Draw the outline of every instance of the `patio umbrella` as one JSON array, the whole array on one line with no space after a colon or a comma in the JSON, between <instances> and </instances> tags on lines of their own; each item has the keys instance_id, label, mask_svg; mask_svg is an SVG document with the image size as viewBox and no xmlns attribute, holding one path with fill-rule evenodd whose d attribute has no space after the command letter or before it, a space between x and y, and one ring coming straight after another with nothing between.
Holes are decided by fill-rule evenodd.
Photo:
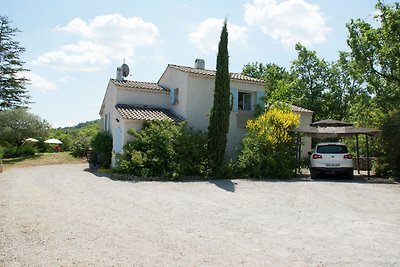
<instances>
[{"instance_id":1,"label":"patio umbrella","mask_svg":"<svg viewBox=\"0 0 400 267\"><path fill-rule=\"evenodd\" d=\"M45 140L44 143L53 144L62 144L62 142L60 140L52 138L52 139Z\"/></svg>"},{"instance_id":2,"label":"patio umbrella","mask_svg":"<svg viewBox=\"0 0 400 267\"><path fill-rule=\"evenodd\" d=\"M28 138L24 141L27 142L38 142L39 140L32 138Z\"/></svg>"}]
</instances>

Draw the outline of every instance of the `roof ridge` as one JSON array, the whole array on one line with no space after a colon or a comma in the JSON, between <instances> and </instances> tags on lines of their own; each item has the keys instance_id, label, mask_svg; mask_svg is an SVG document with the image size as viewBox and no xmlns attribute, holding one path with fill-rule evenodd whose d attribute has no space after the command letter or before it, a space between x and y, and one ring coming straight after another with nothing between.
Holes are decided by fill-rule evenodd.
<instances>
[{"instance_id":1,"label":"roof ridge","mask_svg":"<svg viewBox=\"0 0 400 267\"><path fill-rule=\"evenodd\" d=\"M135 89L152 90L161 92L162 91L167 91L162 86L155 82L148 82L132 80L128 80L118 81L116 79L112 79L112 77L110 80L114 85L122 87Z\"/></svg>"},{"instance_id":2,"label":"roof ridge","mask_svg":"<svg viewBox=\"0 0 400 267\"><path fill-rule=\"evenodd\" d=\"M197 75L215 76L216 74L216 70L206 69L200 69L193 67L180 65L172 64L168 64L168 66L181 71L188 73L199 74ZM241 73L235 72L230 72L230 77L237 80L253 82L264 83L266 82L264 80L248 76Z\"/></svg>"}]
</instances>

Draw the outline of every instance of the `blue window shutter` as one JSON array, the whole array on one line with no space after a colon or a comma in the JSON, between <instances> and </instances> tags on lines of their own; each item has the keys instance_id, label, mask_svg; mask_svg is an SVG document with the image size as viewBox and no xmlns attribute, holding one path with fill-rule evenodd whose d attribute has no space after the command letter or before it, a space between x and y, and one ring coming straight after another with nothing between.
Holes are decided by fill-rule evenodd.
<instances>
[{"instance_id":1,"label":"blue window shutter","mask_svg":"<svg viewBox=\"0 0 400 267\"><path fill-rule=\"evenodd\" d=\"M114 151L117 153L122 153L123 146L122 145L122 131L119 127L114 129L113 140Z\"/></svg>"},{"instance_id":2,"label":"blue window shutter","mask_svg":"<svg viewBox=\"0 0 400 267\"><path fill-rule=\"evenodd\" d=\"M108 119L108 114L105 114L104 119L104 131L107 131Z\"/></svg>"},{"instance_id":3,"label":"blue window shutter","mask_svg":"<svg viewBox=\"0 0 400 267\"><path fill-rule=\"evenodd\" d=\"M232 101L233 101L232 106L233 104L232 111L234 112L238 112L238 89L232 88L231 87Z\"/></svg>"},{"instance_id":4,"label":"blue window shutter","mask_svg":"<svg viewBox=\"0 0 400 267\"><path fill-rule=\"evenodd\" d=\"M175 104L175 89L170 89L169 96L169 101L171 105Z\"/></svg>"},{"instance_id":5,"label":"blue window shutter","mask_svg":"<svg viewBox=\"0 0 400 267\"><path fill-rule=\"evenodd\" d=\"M109 132L111 128L110 125L111 118L110 115L110 111L108 114L108 126L107 131Z\"/></svg>"},{"instance_id":6,"label":"blue window shutter","mask_svg":"<svg viewBox=\"0 0 400 267\"><path fill-rule=\"evenodd\" d=\"M263 91L257 91L257 100L256 104L259 105L264 109L265 104L264 101L263 96L264 98L265 92Z\"/></svg>"}]
</instances>

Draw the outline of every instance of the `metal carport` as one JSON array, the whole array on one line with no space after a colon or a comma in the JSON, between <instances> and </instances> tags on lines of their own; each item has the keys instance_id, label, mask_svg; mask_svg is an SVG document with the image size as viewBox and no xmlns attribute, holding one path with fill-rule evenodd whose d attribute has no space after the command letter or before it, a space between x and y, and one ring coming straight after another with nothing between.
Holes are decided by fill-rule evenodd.
<instances>
[{"instance_id":1,"label":"metal carport","mask_svg":"<svg viewBox=\"0 0 400 267\"><path fill-rule=\"evenodd\" d=\"M296 133L297 139L296 137L297 151L296 158L300 160L301 147L300 136L301 132L307 136L320 139L329 138L351 137L355 135L356 137L357 157L357 161L358 173L360 173L359 141L358 135L362 134L366 136L366 146L367 168L368 179L370 179L370 166L369 147L369 143L368 136L375 136L381 133L381 130L372 129L368 128L357 127L350 123L329 119L323 120L312 123L308 126L298 127L292 131Z\"/></svg>"}]
</instances>

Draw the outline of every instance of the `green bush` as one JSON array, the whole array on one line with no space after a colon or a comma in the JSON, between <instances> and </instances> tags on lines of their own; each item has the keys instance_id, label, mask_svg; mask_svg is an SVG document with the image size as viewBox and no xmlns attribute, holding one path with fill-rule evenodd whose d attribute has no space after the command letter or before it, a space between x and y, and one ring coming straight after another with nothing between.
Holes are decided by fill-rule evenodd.
<instances>
[{"instance_id":1,"label":"green bush","mask_svg":"<svg viewBox=\"0 0 400 267\"><path fill-rule=\"evenodd\" d=\"M72 145L70 151L71 149L71 155L75 157L81 157L79 158L85 157L88 149L89 149L89 145L88 144L84 142L79 141L77 142L76 142Z\"/></svg>"},{"instance_id":2,"label":"green bush","mask_svg":"<svg viewBox=\"0 0 400 267\"><path fill-rule=\"evenodd\" d=\"M387 114L384 118L382 122L382 141L385 153L386 154L382 157L383 163L387 164L386 168L390 169L394 176L400 177L400 136L399 132L400 126L400 111L395 111Z\"/></svg>"},{"instance_id":3,"label":"green bush","mask_svg":"<svg viewBox=\"0 0 400 267\"><path fill-rule=\"evenodd\" d=\"M3 157L4 153L4 148L2 147L0 147L0 162Z\"/></svg>"},{"instance_id":4,"label":"green bush","mask_svg":"<svg viewBox=\"0 0 400 267\"><path fill-rule=\"evenodd\" d=\"M112 149L112 137L110 133L106 132L98 132L94 138L92 140L91 145L93 149L97 154L101 163L104 168L109 168L111 163Z\"/></svg>"},{"instance_id":5,"label":"green bush","mask_svg":"<svg viewBox=\"0 0 400 267\"><path fill-rule=\"evenodd\" d=\"M145 124L142 130L138 131L131 129L127 132L134 136L134 141L128 143L124 148L124 154L117 162L117 172L127 173L139 176L152 176L174 178L185 175L197 175L201 174L207 153L206 150L206 135L200 132L195 132L187 128L185 124L177 124L167 121L155 121Z\"/></svg>"},{"instance_id":6,"label":"green bush","mask_svg":"<svg viewBox=\"0 0 400 267\"><path fill-rule=\"evenodd\" d=\"M296 166L294 138L291 130L298 125L299 121L298 115L284 109L271 108L254 120L248 121L247 126L248 131L243 140L243 147L239 154L238 159L234 164L234 169L238 176L244 178L286 178L291 177Z\"/></svg>"},{"instance_id":7,"label":"green bush","mask_svg":"<svg viewBox=\"0 0 400 267\"><path fill-rule=\"evenodd\" d=\"M13 146L11 146L4 148L3 155L4 158L15 158L25 156L31 156L35 155L38 151L37 148L32 145L28 144L26 144L19 147Z\"/></svg>"}]
</instances>

